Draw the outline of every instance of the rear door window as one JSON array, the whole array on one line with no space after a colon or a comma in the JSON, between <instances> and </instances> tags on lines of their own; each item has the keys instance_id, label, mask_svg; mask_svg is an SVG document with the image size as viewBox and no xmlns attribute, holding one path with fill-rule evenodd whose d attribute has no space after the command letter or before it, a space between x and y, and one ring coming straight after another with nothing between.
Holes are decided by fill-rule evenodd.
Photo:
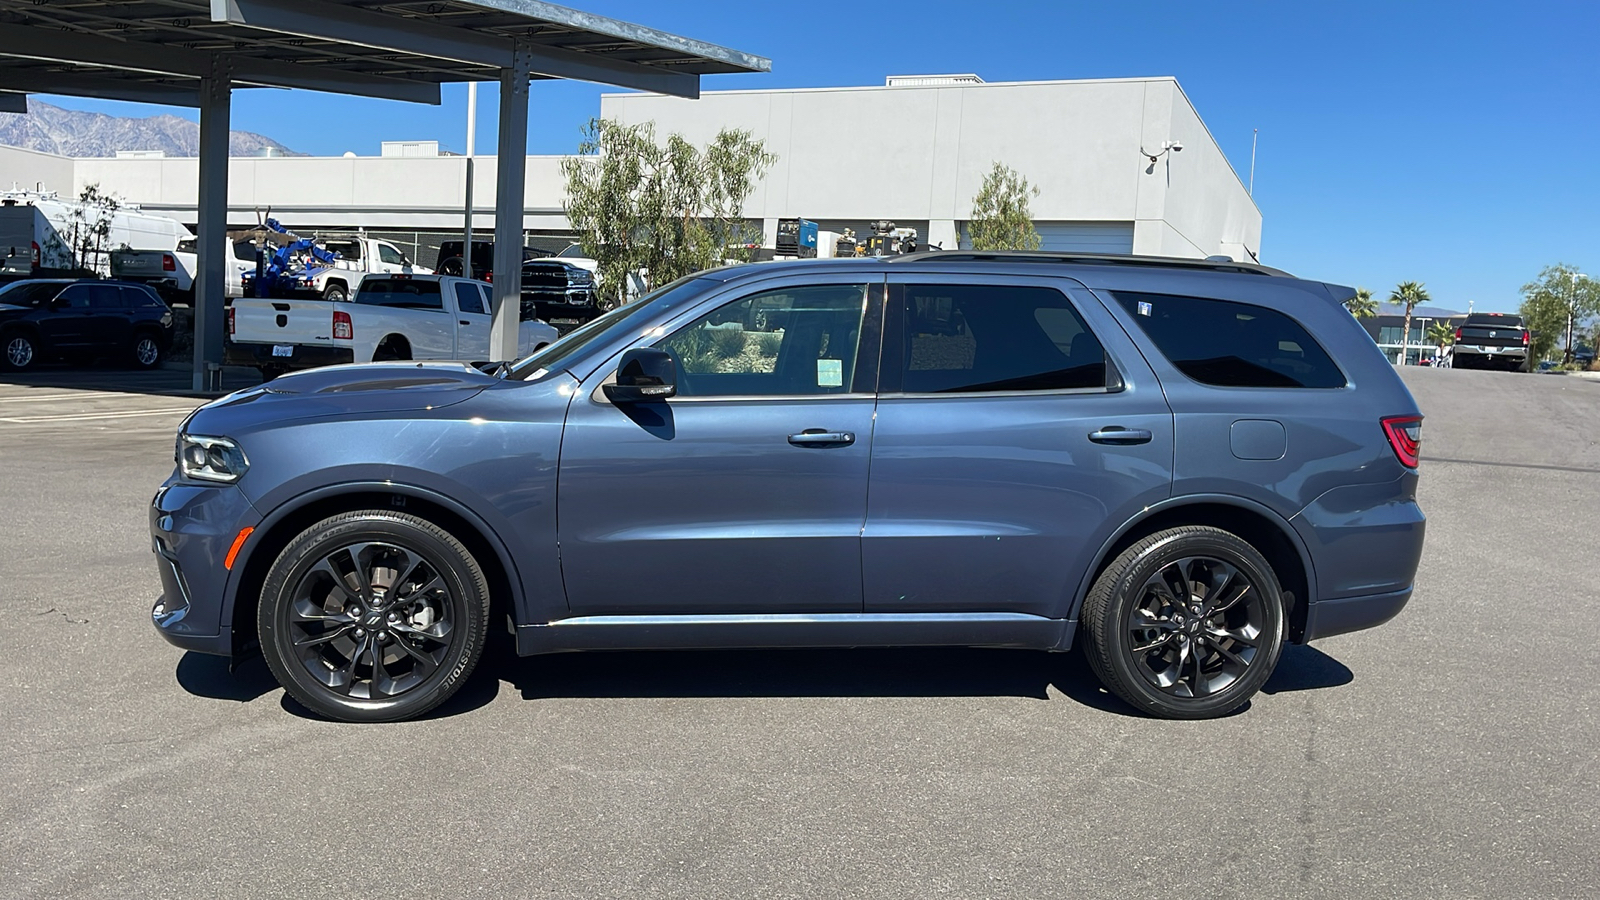
<instances>
[{"instance_id":1,"label":"rear door window","mask_svg":"<svg viewBox=\"0 0 1600 900\"><path fill-rule=\"evenodd\" d=\"M439 280L419 280L392 278L369 278L363 279L354 301L359 304L400 308L444 311L443 301Z\"/></svg>"},{"instance_id":2,"label":"rear door window","mask_svg":"<svg viewBox=\"0 0 1600 900\"><path fill-rule=\"evenodd\" d=\"M469 282L459 282L454 285L459 309L463 313L486 314L486 308L484 304L484 295L478 288L478 286Z\"/></svg>"},{"instance_id":3,"label":"rear door window","mask_svg":"<svg viewBox=\"0 0 1600 900\"><path fill-rule=\"evenodd\" d=\"M1113 295L1166 358L1183 374L1202 384L1230 387L1305 388L1344 388L1348 380L1327 353L1302 325L1286 314L1266 307L1224 300L1120 291Z\"/></svg>"},{"instance_id":4,"label":"rear door window","mask_svg":"<svg viewBox=\"0 0 1600 900\"><path fill-rule=\"evenodd\" d=\"M901 390L907 393L956 393L1094 389L1107 387L1106 352L1064 293L1048 287L971 285L906 285L903 290L903 334L899 346Z\"/></svg>"}]
</instances>

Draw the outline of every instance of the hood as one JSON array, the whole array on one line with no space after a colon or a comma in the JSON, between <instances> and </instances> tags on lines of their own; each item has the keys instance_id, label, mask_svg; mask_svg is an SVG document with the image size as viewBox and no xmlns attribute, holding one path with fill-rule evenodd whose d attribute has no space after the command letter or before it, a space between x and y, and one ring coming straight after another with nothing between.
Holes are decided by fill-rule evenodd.
<instances>
[{"instance_id":1,"label":"hood","mask_svg":"<svg viewBox=\"0 0 1600 900\"><path fill-rule=\"evenodd\" d=\"M436 363L397 362L325 367L283 376L265 384L236 392L200 408L184 427L197 433L226 434L266 422L337 416L352 416L438 409L464 402L500 380L464 362Z\"/></svg>"}]
</instances>

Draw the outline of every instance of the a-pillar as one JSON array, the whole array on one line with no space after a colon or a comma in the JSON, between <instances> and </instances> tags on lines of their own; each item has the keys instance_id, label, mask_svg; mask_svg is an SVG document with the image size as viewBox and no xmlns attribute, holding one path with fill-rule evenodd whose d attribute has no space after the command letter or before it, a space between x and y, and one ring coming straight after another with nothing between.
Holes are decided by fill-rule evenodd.
<instances>
[{"instance_id":1,"label":"a-pillar","mask_svg":"<svg viewBox=\"0 0 1600 900\"><path fill-rule=\"evenodd\" d=\"M211 366L220 366L223 360L226 249L228 168L231 103L231 65L223 54L213 54L208 76L201 80L199 154L197 265L193 295L193 390L200 391L216 388L207 376Z\"/></svg>"},{"instance_id":2,"label":"a-pillar","mask_svg":"<svg viewBox=\"0 0 1600 900\"><path fill-rule=\"evenodd\" d=\"M532 60L529 45L518 41L511 66L501 70L493 270L493 313L488 354L491 360L503 361L517 359L521 314L521 267L523 255L524 202L529 92Z\"/></svg>"}]
</instances>

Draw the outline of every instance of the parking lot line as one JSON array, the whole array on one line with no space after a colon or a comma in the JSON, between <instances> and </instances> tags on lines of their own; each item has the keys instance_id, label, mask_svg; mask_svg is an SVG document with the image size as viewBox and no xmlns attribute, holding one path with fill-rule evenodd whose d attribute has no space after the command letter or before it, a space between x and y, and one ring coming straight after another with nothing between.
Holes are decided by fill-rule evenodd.
<instances>
[{"instance_id":1,"label":"parking lot line","mask_svg":"<svg viewBox=\"0 0 1600 900\"><path fill-rule=\"evenodd\" d=\"M194 406L183 407L94 413L78 413L30 416L0 417L0 423L17 424L25 424L123 419L147 416L193 412Z\"/></svg>"},{"instance_id":2,"label":"parking lot line","mask_svg":"<svg viewBox=\"0 0 1600 900\"><path fill-rule=\"evenodd\" d=\"M93 396L107 396L108 392L81 391L80 392L39 396L0 397L0 403L11 403L44 402L48 401L80 399ZM126 396L119 393L110 393L109 396Z\"/></svg>"}]
</instances>

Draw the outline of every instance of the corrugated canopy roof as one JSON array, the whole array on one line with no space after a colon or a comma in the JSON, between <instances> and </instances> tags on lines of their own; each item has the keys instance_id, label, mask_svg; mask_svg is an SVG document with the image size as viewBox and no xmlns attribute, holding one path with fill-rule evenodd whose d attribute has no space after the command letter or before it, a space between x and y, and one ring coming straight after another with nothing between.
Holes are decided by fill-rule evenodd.
<instances>
[{"instance_id":1,"label":"corrugated canopy roof","mask_svg":"<svg viewBox=\"0 0 1600 900\"><path fill-rule=\"evenodd\" d=\"M681 96L698 96L700 75L771 70L766 58L535 0L53 0L0 0L0 91L43 92L198 106L198 78L224 74L237 86L293 87L437 104L441 82L498 80L502 68L525 64L536 78L570 78Z\"/></svg>"}]
</instances>

